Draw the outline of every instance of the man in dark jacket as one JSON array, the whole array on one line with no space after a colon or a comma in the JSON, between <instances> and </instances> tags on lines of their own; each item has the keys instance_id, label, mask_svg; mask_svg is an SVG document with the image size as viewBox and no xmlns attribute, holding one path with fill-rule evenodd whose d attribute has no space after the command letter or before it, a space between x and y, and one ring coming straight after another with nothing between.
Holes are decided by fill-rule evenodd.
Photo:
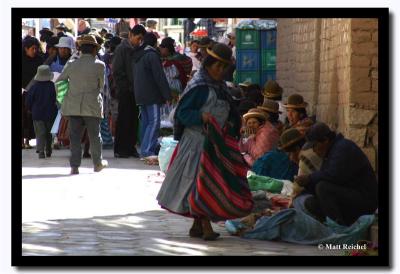
<instances>
[{"instance_id":1,"label":"man in dark jacket","mask_svg":"<svg viewBox=\"0 0 400 274\"><path fill-rule=\"evenodd\" d=\"M314 152L324 160L320 170L308 175L296 176L295 181L313 195L305 200L304 205L307 210L318 219L322 221L327 217L342 225L350 225L356 221L362 215L374 213L378 205L378 186L376 177L367 157L357 145L350 140L344 138L342 134L337 134L329 129L327 125L323 123L316 123L310 129L306 137L309 142L305 145L313 148Z\"/></svg>"},{"instance_id":2,"label":"man in dark jacket","mask_svg":"<svg viewBox=\"0 0 400 274\"><path fill-rule=\"evenodd\" d=\"M133 58L134 88L135 99L140 108L141 130L141 157L144 158L156 155L157 139L158 139L161 119L161 105L172 99L171 91L162 66L160 56L155 47L157 42L157 38L154 33L149 32L144 37L144 44L139 50L134 53Z\"/></svg>"},{"instance_id":3,"label":"man in dark jacket","mask_svg":"<svg viewBox=\"0 0 400 274\"><path fill-rule=\"evenodd\" d=\"M116 89L118 101L118 115L115 135L114 150L114 156L118 158L127 158L131 156L138 158L139 156L136 149L138 126L138 112L135 100L133 88L134 88L131 58L133 53L140 45L146 32L145 28L141 25L137 25L129 31L129 39L124 39L115 51L112 65L113 69L112 73Z\"/></svg>"}]
</instances>

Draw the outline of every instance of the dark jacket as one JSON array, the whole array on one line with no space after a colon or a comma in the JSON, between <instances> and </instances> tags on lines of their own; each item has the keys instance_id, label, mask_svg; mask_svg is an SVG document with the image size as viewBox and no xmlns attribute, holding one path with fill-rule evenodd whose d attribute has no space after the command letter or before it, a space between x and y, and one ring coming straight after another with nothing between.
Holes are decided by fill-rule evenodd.
<instances>
[{"instance_id":1,"label":"dark jacket","mask_svg":"<svg viewBox=\"0 0 400 274\"><path fill-rule=\"evenodd\" d=\"M56 92L54 83L50 81L37 81L28 91L26 99L26 105L28 109L32 112L32 120L49 121L53 121L57 113L56 98Z\"/></svg>"},{"instance_id":2,"label":"dark jacket","mask_svg":"<svg viewBox=\"0 0 400 274\"><path fill-rule=\"evenodd\" d=\"M39 56L34 57L36 58L31 58L23 54L22 57L22 73L21 77L22 83L22 88L26 88L28 84L34 77L36 73L39 66L43 64L43 58Z\"/></svg>"},{"instance_id":3,"label":"dark jacket","mask_svg":"<svg viewBox=\"0 0 400 274\"><path fill-rule=\"evenodd\" d=\"M133 54L133 62L134 88L135 100L137 105L163 104L168 100L172 99L171 91L163 69L160 57L157 51L152 46L146 46L145 48L141 48Z\"/></svg>"},{"instance_id":4,"label":"dark jacket","mask_svg":"<svg viewBox=\"0 0 400 274\"><path fill-rule=\"evenodd\" d=\"M368 159L361 149L352 141L344 138L342 134L339 133L334 139L333 143L326 156L319 171L315 172L310 175L310 182L306 189L313 191L317 183L321 181L325 181L352 189L357 190L367 198L373 200L377 200L378 190L378 186L376 177Z\"/></svg>"},{"instance_id":5,"label":"dark jacket","mask_svg":"<svg viewBox=\"0 0 400 274\"><path fill-rule=\"evenodd\" d=\"M124 39L117 47L115 51L112 63L112 73L115 84L118 99L122 95L126 94L133 91L133 76L131 63L131 59L133 51L133 48L128 40Z\"/></svg>"}]
</instances>

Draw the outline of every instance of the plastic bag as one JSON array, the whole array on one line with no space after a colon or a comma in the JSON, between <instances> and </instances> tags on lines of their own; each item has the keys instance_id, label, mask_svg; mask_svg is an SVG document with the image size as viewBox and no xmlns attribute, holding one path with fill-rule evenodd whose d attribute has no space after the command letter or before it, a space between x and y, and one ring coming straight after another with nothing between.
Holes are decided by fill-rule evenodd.
<instances>
[{"instance_id":1,"label":"plastic bag","mask_svg":"<svg viewBox=\"0 0 400 274\"><path fill-rule=\"evenodd\" d=\"M253 171L248 171L247 175L247 179L250 187L250 190L254 191L261 190L265 190L274 193L280 193L282 190L283 186L283 182L279 180L265 176L256 175Z\"/></svg>"},{"instance_id":2,"label":"plastic bag","mask_svg":"<svg viewBox=\"0 0 400 274\"><path fill-rule=\"evenodd\" d=\"M56 82L55 84L57 92L57 100L61 105L63 101L63 100L69 89L69 81L67 80L62 80L64 81Z\"/></svg>"},{"instance_id":3,"label":"plastic bag","mask_svg":"<svg viewBox=\"0 0 400 274\"><path fill-rule=\"evenodd\" d=\"M158 155L158 159L160 170L165 173L167 169L172 155L178 143L178 141L174 140L173 137L163 137L161 143L161 147Z\"/></svg>"},{"instance_id":4,"label":"plastic bag","mask_svg":"<svg viewBox=\"0 0 400 274\"><path fill-rule=\"evenodd\" d=\"M61 114L60 110L58 110L58 112L52 127L50 133L54 135L56 135L58 133L59 127L61 120L62 115Z\"/></svg>"},{"instance_id":5,"label":"plastic bag","mask_svg":"<svg viewBox=\"0 0 400 274\"><path fill-rule=\"evenodd\" d=\"M160 128L171 128L173 127L173 123L170 121L169 117L171 112L174 106L165 104L161 108L161 123Z\"/></svg>"}]
</instances>

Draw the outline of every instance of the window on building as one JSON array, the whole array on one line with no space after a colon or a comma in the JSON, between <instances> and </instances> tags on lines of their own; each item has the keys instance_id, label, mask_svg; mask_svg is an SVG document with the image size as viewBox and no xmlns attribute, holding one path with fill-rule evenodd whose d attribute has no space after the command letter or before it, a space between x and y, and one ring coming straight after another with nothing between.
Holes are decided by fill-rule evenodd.
<instances>
[{"instance_id":1,"label":"window on building","mask_svg":"<svg viewBox=\"0 0 400 274\"><path fill-rule=\"evenodd\" d=\"M183 25L183 18L170 18L170 25Z\"/></svg>"}]
</instances>

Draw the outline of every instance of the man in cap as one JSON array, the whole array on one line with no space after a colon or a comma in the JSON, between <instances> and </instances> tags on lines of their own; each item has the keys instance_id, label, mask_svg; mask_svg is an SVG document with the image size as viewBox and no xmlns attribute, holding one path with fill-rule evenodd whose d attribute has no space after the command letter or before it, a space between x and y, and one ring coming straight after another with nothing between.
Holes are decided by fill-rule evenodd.
<instances>
[{"instance_id":1,"label":"man in cap","mask_svg":"<svg viewBox=\"0 0 400 274\"><path fill-rule=\"evenodd\" d=\"M320 170L308 175L300 175L295 178L295 182L313 195L305 199L304 204L305 209L320 221L324 221L327 216L341 225L351 225L362 215L374 213L378 205L378 186L376 176L367 157L359 147L351 140L344 138L342 134L333 132L326 124L318 122L312 126L306 136L308 143L304 146L312 147L314 151L319 157L323 158L323 162Z\"/></svg>"},{"instance_id":2,"label":"man in cap","mask_svg":"<svg viewBox=\"0 0 400 274\"><path fill-rule=\"evenodd\" d=\"M100 46L92 35L84 35L78 42L80 47L81 57L77 59L73 59L68 62L57 81L69 80L69 89L62 102L61 111L62 115L68 117L70 129L70 145L71 155L70 160L71 174L78 174L81 161L82 150L81 145L81 138L84 125L86 126L91 145L90 149L95 172L98 172L108 165L107 161L102 159L102 141L100 135L100 123L103 116L103 102L101 92L104 86L104 73L105 67L104 63L95 57Z\"/></svg>"},{"instance_id":3,"label":"man in cap","mask_svg":"<svg viewBox=\"0 0 400 274\"><path fill-rule=\"evenodd\" d=\"M137 50L143 42L143 38L146 33L145 28L141 25L136 25L130 30L128 39L123 39L115 51L112 64L112 73L116 89L118 101L118 114L116 128L114 148L114 156L118 158L128 158L132 156L138 159L139 155L136 149L138 128L138 111L134 95L134 87L132 65L132 56L135 50Z\"/></svg>"}]
</instances>

